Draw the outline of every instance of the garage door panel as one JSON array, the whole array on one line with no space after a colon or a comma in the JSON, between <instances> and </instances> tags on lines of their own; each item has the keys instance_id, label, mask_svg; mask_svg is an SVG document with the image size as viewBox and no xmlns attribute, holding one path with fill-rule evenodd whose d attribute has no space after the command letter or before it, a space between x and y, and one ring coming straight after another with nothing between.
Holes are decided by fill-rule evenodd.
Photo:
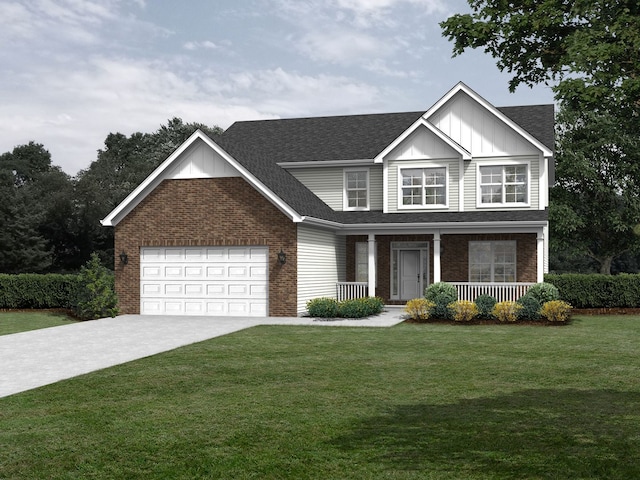
<instances>
[{"instance_id":1,"label":"garage door panel","mask_svg":"<svg viewBox=\"0 0 640 480\"><path fill-rule=\"evenodd\" d=\"M268 247L170 247L156 248L141 248L141 310L143 314L265 316L268 311L268 271L267 267L268 255Z\"/></svg>"}]
</instances>

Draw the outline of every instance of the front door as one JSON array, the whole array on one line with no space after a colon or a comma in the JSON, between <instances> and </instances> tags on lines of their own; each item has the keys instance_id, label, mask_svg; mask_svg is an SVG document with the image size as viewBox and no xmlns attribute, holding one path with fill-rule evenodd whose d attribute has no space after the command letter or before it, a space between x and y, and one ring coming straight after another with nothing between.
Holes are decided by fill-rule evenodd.
<instances>
[{"instance_id":1,"label":"front door","mask_svg":"<svg viewBox=\"0 0 640 480\"><path fill-rule=\"evenodd\" d=\"M415 298L422 297L422 269L421 254L420 250L400 250L400 267L399 271L400 285L400 299L407 300Z\"/></svg>"}]
</instances>

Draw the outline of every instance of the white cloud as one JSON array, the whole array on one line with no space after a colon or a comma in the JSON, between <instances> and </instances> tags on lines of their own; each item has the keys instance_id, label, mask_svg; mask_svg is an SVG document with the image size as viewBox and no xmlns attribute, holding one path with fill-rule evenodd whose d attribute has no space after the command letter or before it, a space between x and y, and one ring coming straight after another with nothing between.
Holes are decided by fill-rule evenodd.
<instances>
[{"instance_id":1,"label":"white cloud","mask_svg":"<svg viewBox=\"0 0 640 480\"><path fill-rule=\"evenodd\" d=\"M214 42L208 41L200 41L202 42L194 41L189 41L183 44L183 48L191 51L201 49L207 49L214 50L220 48Z\"/></svg>"}]
</instances>

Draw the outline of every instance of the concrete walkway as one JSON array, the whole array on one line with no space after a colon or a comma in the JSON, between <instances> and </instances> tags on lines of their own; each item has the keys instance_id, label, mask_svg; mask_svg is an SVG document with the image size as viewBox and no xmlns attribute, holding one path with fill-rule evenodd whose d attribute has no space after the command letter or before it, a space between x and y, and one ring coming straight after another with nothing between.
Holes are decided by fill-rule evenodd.
<instances>
[{"instance_id":1,"label":"concrete walkway","mask_svg":"<svg viewBox=\"0 0 640 480\"><path fill-rule=\"evenodd\" d=\"M381 315L363 319L348 319L324 320L303 317L289 318L270 317L264 318L234 317L189 317L128 315L84 322L8 335L0 336L0 398L76 376L120 364L259 325L304 325L329 326L390 327L401 322L402 309L390 306Z\"/></svg>"}]
</instances>

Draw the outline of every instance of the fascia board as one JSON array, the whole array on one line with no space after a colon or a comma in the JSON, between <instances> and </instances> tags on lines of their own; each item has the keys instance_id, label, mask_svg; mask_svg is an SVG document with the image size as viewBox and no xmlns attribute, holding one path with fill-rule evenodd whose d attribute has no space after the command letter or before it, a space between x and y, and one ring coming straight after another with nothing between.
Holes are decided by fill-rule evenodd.
<instances>
[{"instance_id":1,"label":"fascia board","mask_svg":"<svg viewBox=\"0 0 640 480\"><path fill-rule=\"evenodd\" d=\"M468 95L482 106L524 138L536 148L539 149L544 157L553 157L553 152L541 142L534 137L516 123L501 112L489 102L465 84L460 82L455 86L431 107L423 116L424 119L428 119L457 94L462 91Z\"/></svg>"},{"instance_id":2,"label":"fascia board","mask_svg":"<svg viewBox=\"0 0 640 480\"><path fill-rule=\"evenodd\" d=\"M287 170L299 168L319 167L340 166L354 166L373 165L374 163L373 159L353 159L349 160L322 160L312 161L290 162L278 162L277 165Z\"/></svg>"},{"instance_id":3,"label":"fascia board","mask_svg":"<svg viewBox=\"0 0 640 480\"><path fill-rule=\"evenodd\" d=\"M452 148L461 155L464 160L471 160L471 153L469 152L442 132L435 127L423 116L417 120L374 158L374 163L383 163L383 159L387 155L403 141L420 127L423 126Z\"/></svg>"},{"instance_id":4,"label":"fascia board","mask_svg":"<svg viewBox=\"0 0 640 480\"><path fill-rule=\"evenodd\" d=\"M430 234L437 230L442 234L489 233L535 233L541 228L548 225L548 221L533 221L521 222L506 221L502 222L448 222L426 223L409 223L371 224L343 225L337 234L344 235L351 235L367 233L382 234L386 235L391 234L405 234L409 232L417 234Z\"/></svg>"},{"instance_id":5,"label":"fascia board","mask_svg":"<svg viewBox=\"0 0 640 480\"><path fill-rule=\"evenodd\" d=\"M169 167L198 139L202 140L232 166L255 188L272 203L295 222L299 222L303 219L294 209L284 202L222 148L209 137L201 131L197 130L161 164L130 194L110 213L100 222L104 226L114 226L155 189L164 178L163 174L168 171Z\"/></svg>"}]
</instances>

